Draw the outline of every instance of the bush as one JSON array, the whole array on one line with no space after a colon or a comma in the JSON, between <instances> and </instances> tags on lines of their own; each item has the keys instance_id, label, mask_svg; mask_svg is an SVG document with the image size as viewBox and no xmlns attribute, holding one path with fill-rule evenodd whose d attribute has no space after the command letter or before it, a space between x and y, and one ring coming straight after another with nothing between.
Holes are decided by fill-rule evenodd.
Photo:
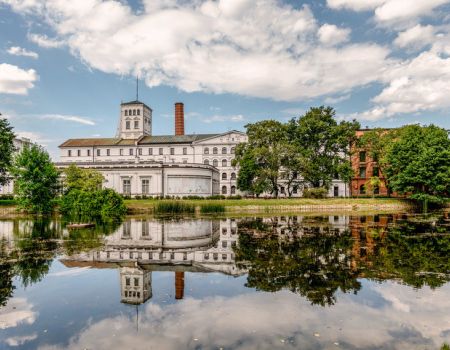
<instances>
[{"instance_id":1,"label":"bush","mask_svg":"<svg viewBox=\"0 0 450 350\"><path fill-rule=\"evenodd\" d=\"M195 206L191 204L185 203L181 201L163 201L158 203L157 203L154 210L156 214L170 214L191 213L195 213Z\"/></svg>"},{"instance_id":2,"label":"bush","mask_svg":"<svg viewBox=\"0 0 450 350\"><path fill-rule=\"evenodd\" d=\"M223 195L214 195L206 197L206 199L213 200L217 200L224 199L227 197Z\"/></svg>"},{"instance_id":3,"label":"bush","mask_svg":"<svg viewBox=\"0 0 450 350\"><path fill-rule=\"evenodd\" d=\"M200 212L204 214L213 213L224 213L225 211L225 206L221 204L205 204L200 206Z\"/></svg>"},{"instance_id":4,"label":"bush","mask_svg":"<svg viewBox=\"0 0 450 350\"><path fill-rule=\"evenodd\" d=\"M0 200L14 200L14 195L10 194L12 195L5 194L4 195L0 195Z\"/></svg>"},{"instance_id":5,"label":"bush","mask_svg":"<svg viewBox=\"0 0 450 350\"><path fill-rule=\"evenodd\" d=\"M242 196L240 195L235 195L227 197L227 199L236 200L242 199Z\"/></svg>"},{"instance_id":6,"label":"bush","mask_svg":"<svg viewBox=\"0 0 450 350\"><path fill-rule=\"evenodd\" d=\"M326 198L328 195L328 191L326 188L320 187L322 188L305 188L303 192L303 197L306 198L310 198L319 199Z\"/></svg>"}]
</instances>

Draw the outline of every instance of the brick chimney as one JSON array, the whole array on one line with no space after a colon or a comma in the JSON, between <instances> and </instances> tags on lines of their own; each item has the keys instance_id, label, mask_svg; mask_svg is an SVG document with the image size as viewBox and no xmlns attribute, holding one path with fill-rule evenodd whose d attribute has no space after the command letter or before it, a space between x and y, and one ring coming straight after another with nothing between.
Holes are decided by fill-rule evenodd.
<instances>
[{"instance_id":1,"label":"brick chimney","mask_svg":"<svg viewBox=\"0 0 450 350\"><path fill-rule=\"evenodd\" d=\"M184 135L184 104L180 102L176 102L178 103L175 103L175 135Z\"/></svg>"}]
</instances>

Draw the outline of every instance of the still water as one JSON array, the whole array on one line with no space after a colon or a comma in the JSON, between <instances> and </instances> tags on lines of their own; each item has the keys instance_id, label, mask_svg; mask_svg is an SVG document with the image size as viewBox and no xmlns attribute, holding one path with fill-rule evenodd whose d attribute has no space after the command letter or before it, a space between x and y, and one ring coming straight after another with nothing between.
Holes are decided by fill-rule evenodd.
<instances>
[{"instance_id":1,"label":"still water","mask_svg":"<svg viewBox=\"0 0 450 350\"><path fill-rule=\"evenodd\" d=\"M447 213L424 216L408 214L360 216L280 216L276 217L159 219L150 217L128 218L122 223L98 225L93 229L71 230L62 219L44 220L0 220L0 349L354 349L438 349L445 343L450 343L450 220Z\"/></svg>"}]
</instances>

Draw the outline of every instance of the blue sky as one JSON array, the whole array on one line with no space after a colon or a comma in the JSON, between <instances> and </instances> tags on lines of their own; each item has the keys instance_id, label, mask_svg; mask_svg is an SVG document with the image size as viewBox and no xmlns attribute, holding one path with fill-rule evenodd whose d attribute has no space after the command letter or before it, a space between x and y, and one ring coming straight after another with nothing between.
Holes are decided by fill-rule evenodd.
<instances>
[{"instance_id":1,"label":"blue sky","mask_svg":"<svg viewBox=\"0 0 450 350\"><path fill-rule=\"evenodd\" d=\"M67 138L88 137L113 137L116 131L120 102L135 99L135 75L140 75L140 99L153 108L153 134L173 134L173 102L185 102L186 133L223 132L232 129L244 130L244 124L268 118L284 120L300 115L310 107L325 104L335 107L338 118L356 118L365 126L393 127L409 123L435 124L450 129L450 0L409 0L407 7L404 0L326 0L306 1L246 0L148 0L138 1L0 0L0 112L9 119L18 134L29 137L46 146L54 158L58 155L57 146Z\"/></svg>"}]
</instances>

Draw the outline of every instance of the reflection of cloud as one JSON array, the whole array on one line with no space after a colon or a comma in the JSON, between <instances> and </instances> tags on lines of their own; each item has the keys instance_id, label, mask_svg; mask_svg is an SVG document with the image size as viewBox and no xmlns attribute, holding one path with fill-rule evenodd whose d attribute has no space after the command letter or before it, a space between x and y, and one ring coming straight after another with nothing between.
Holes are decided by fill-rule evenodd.
<instances>
[{"instance_id":1,"label":"reflection of cloud","mask_svg":"<svg viewBox=\"0 0 450 350\"><path fill-rule=\"evenodd\" d=\"M33 334L25 336L22 336L10 337L5 340L6 344L7 344L10 346L20 346L29 341L33 340L37 338L37 333L33 333Z\"/></svg>"},{"instance_id":2,"label":"reflection of cloud","mask_svg":"<svg viewBox=\"0 0 450 350\"><path fill-rule=\"evenodd\" d=\"M28 324L32 324L36 321L37 313L32 310L33 304L28 303L27 299L23 298L12 298L6 306L0 309L0 329L5 329L18 326L20 324L24 323Z\"/></svg>"},{"instance_id":3,"label":"reflection of cloud","mask_svg":"<svg viewBox=\"0 0 450 350\"><path fill-rule=\"evenodd\" d=\"M47 277L57 277L70 276L74 276L79 275L90 270L90 267L83 267L81 268L75 268L52 273L48 274Z\"/></svg>"},{"instance_id":4,"label":"reflection of cloud","mask_svg":"<svg viewBox=\"0 0 450 350\"><path fill-rule=\"evenodd\" d=\"M335 343L339 343L342 348L369 348L408 349L420 347L429 348L437 348L445 341L450 341L447 331L450 327L450 313L449 284L435 291L426 288L416 291L409 287L391 282L380 284L366 282L366 292L356 296L344 294L338 296L338 303L332 307L324 308L310 305L308 301L292 293L285 291L273 294L267 293L252 293L229 297L209 297L201 300L189 298L172 305L162 306L149 302L140 316L139 332L136 331L135 319L122 315L95 323L73 337L66 348L71 349L89 348L128 349L139 349L144 343L149 348L174 349L189 348L200 348L271 349L280 347L293 349L302 348L336 348ZM399 307L392 304L392 296L397 296L403 306Z\"/></svg>"}]
</instances>

